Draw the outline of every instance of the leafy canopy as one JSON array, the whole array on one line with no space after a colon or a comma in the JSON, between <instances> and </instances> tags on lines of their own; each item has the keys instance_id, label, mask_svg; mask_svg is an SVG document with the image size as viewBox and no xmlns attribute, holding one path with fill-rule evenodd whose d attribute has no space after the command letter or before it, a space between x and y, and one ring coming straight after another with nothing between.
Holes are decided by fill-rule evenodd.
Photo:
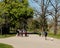
<instances>
[{"instance_id":1,"label":"leafy canopy","mask_svg":"<svg viewBox=\"0 0 60 48\"><path fill-rule=\"evenodd\" d=\"M33 9L29 7L28 0L21 0L23 1L17 0L4 0L0 2L0 14L1 16L5 15L3 16L8 17L10 23L11 21L14 25L16 22L20 22L20 21L29 19L29 18L33 17ZM21 20L21 19L22 19L23 20Z\"/></svg>"}]
</instances>

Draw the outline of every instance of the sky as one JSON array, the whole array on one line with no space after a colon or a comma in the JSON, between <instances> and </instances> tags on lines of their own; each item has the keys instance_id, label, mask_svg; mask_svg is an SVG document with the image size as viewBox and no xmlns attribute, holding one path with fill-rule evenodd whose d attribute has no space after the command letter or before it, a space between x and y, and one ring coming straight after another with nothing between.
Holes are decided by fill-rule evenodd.
<instances>
[{"instance_id":1,"label":"sky","mask_svg":"<svg viewBox=\"0 0 60 48\"><path fill-rule=\"evenodd\" d=\"M29 5L33 8L37 10L39 12L40 11L40 7L35 1L31 0L29 0Z\"/></svg>"},{"instance_id":2,"label":"sky","mask_svg":"<svg viewBox=\"0 0 60 48\"><path fill-rule=\"evenodd\" d=\"M39 5L34 1L32 0L28 0L29 2L29 4L31 7L39 12L42 11L39 9L41 9ZM47 9L52 9L54 7L51 6ZM39 0L38 2L39 4L41 0ZM54 5L54 0L52 0L52 1ZM60 3L60 0L56 0L59 1ZM51 18L51 16L48 17ZM60 4L59 3L59 5L60 5Z\"/></svg>"},{"instance_id":3,"label":"sky","mask_svg":"<svg viewBox=\"0 0 60 48\"><path fill-rule=\"evenodd\" d=\"M31 6L38 11L40 11L40 7L36 2L32 0L28 0L30 5ZM41 1L42 0L37 0L40 5ZM52 0L51 1L54 5L54 1L56 0ZM60 0L58 0L56 1L60 2ZM51 9L52 5L51 7L48 8ZM60 4L59 3L59 5L60 5Z\"/></svg>"},{"instance_id":4,"label":"sky","mask_svg":"<svg viewBox=\"0 0 60 48\"><path fill-rule=\"evenodd\" d=\"M42 0L38 0L39 5L34 1L32 0L28 0L29 2L29 4L32 8L37 10L38 12L42 10L39 10L42 8L39 6L40 5L41 1ZM51 9L51 7L48 8ZM45 0L45 1L46 1L47 0ZM52 2L53 2L53 1L52 0Z\"/></svg>"},{"instance_id":5,"label":"sky","mask_svg":"<svg viewBox=\"0 0 60 48\"><path fill-rule=\"evenodd\" d=\"M32 8L37 10L38 12L42 11L40 9L40 7L37 3L32 0L29 0L29 4ZM48 17L51 18L51 16ZM39 2L40 2L40 1L39 0Z\"/></svg>"}]
</instances>

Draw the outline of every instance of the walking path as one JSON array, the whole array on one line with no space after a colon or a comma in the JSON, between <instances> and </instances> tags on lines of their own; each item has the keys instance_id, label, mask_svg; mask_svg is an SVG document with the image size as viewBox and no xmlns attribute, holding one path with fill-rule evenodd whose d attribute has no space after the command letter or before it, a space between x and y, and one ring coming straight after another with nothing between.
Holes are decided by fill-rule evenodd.
<instances>
[{"instance_id":1,"label":"walking path","mask_svg":"<svg viewBox=\"0 0 60 48\"><path fill-rule=\"evenodd\" d=\"M40 37L37 35L29 35L29 37L16 37L18 36L6 38L2 39L4 38L0 39L0 43L10 44L11 45L15 48L60 48L60 40L58 39L54 39L52 42L51 40L48 36L48 40L45 40L44 37Z\"/></svg>"}]
</instances>

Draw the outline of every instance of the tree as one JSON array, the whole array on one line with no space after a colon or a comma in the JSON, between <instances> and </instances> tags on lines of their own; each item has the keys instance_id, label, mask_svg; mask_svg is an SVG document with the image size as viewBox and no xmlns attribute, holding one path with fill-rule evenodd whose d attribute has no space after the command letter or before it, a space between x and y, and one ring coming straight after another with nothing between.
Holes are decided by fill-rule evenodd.
<instances>
[{"instance_id":1,"label":"tree","mask_svg":"<svg viewBox=\"0 0 60 48\"><path fill-rule=\"evenodd\" d=\"M59 7L60 9L59 5L60 7L59 3L60 5L59 0L57 1L58 0L54 0L54 4L52 1L53 0L50 0L50 2L53 7L53 9L51 9L55 12L51 12L52 17L53 15L54 23L54 33L56 36L57 32L57 28L58 24L59 12L60 11ZM50 9L50 11L51 11L51 10Z\"/></svg>"},{"instance_id":2,"label":"tree","mask_svg":"<svg viewBox=\"0 0 60 48\"><path fill-rule=\"evenodd\" d=\"M49 5L49 0L41 0L40 3L41 1L40 5L38 4L41 8L41 12L40 13L42 26L42 32L45 32L47 29L48 27L47 20L46 16L47 18L47 12ZM37 0L33 0L36 1L37 4L39 2Z\"/></svg>"},{"instance_id":3,"label":"tree","mask_svg":"<svg viewBox=\"0 0 60 48\"><path fill-rule=\"evenodd\" d=\"M39 21L38 22L38 18L36 19L30 18L32 19L28 19L28 30L32 32L37 33L40 32L37 30L39 30L41 25ZM37 32L37 31L38 31L39 32Z\"/></svg>"},{"instance_id":4,"label":"tree","mask_svg":"<svg viewBox=\"0 0 60 48\"><path fill-rule=\"evenodd\" d=\"M22 2L21 2L18 0L4 0L2 1L0 6L2 7L1 16L3 15L6 16L6 22L9 22L10 24L11 25L17 28L18 28L17 24L21 24L19 26L20 29L20 27L26 29L27 23L27 21L28 19L33 17L33 9L29 7L28 2L28 0L22 0Z\"/></svg>"}]
</instances>

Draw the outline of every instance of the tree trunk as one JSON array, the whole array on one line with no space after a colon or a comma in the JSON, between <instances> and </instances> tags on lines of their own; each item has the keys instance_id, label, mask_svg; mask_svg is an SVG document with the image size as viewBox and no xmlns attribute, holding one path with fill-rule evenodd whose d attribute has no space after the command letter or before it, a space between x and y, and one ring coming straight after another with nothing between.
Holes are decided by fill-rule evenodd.
<instances>
[{"instance_id":1,"label":"tree trunk","mask_svg":"<svg viewBox=\"0 0 60 48\"><path fill-rule=\"evenodd\" d=\"M57 33L57 17L55 15L55 19L54 28L54 35L58 34Z\"/></svg>"},{"instance_id":2,"label":"tree trunk","mask_svg":"<svg viewBox=\"0 0 60 48\"><path fill-rule=\"evenodd\" d=\"M41 4L42 14L41 18L42 16L42 30L44 33L47 29L47 23L46 18L45 14L46 16L46 11L44 5L44 0L41 0Z\"/></svg>"}]
</instances>

